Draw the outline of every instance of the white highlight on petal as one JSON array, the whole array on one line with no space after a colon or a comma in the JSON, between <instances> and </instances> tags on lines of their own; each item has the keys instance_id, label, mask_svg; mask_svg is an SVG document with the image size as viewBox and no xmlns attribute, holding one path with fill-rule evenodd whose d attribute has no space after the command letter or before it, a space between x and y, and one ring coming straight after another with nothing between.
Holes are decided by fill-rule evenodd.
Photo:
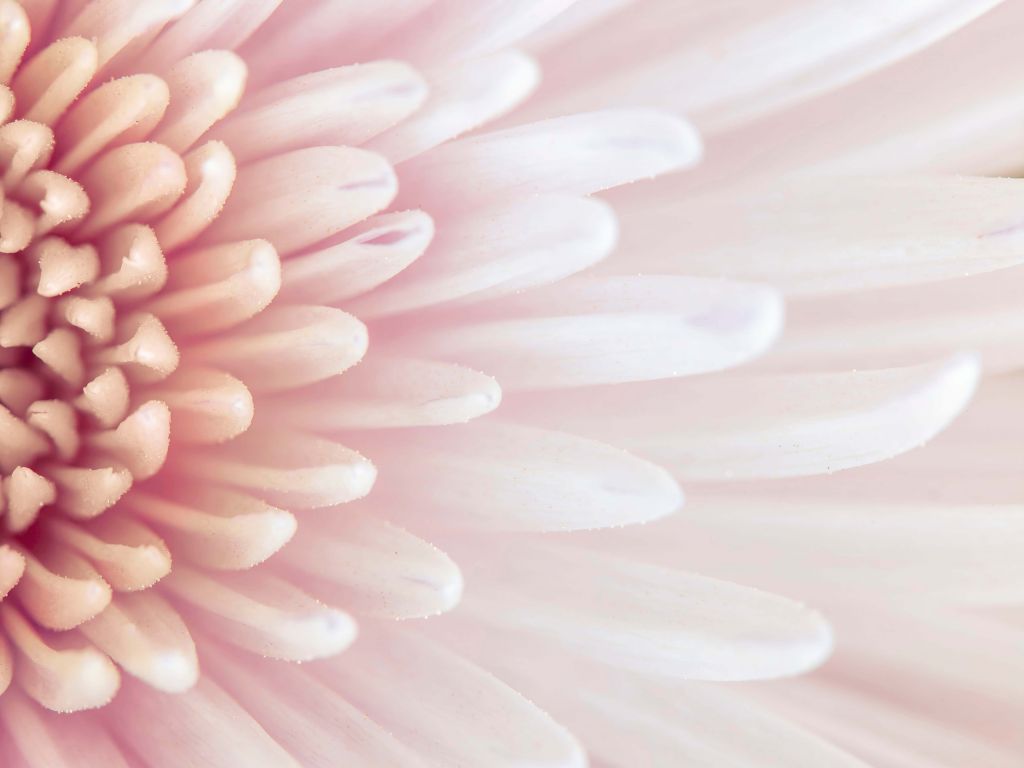
<instances>
[{"instance_id":1,"label":"white highlight on petal","mask_svg":"<svg viewBox=\"0 0 1024 768\"><path fill-rule=\"evenodd\" d=\"M819 665L832 650L832 634L823 617L796 601L745 586L577 548L570 544L520 540L515 547L502 547L469 538L453 548L464 569L469 586L459 611L498 629L540 636L561 644L568 653L580 653L611 665L663 677L725 681L767 679L797 674Z\"/></svg>"},{"instance_id":2,"label":"white highlight on petal","mask_svg":"<svg viewBox=\"0 0 1024 768\"><path fill-rule=\"evenodd\" d=\"M570 734L537 707L485 671L452 652L417 635L412 628L390 626L365 637L340 659L320 669L320 679L410 746L428 763L444 765L488 766L506 768L534 765L556 768L583 768L586 762L582 748Z\"/></svg>"},{"instance_id":3,"label":"white highlight on petal","mask_svg":"<svg viewBox=\"0 0 1024 768\"><path fill-rule=\"evenodd\" d=\"M400 347L438 358L461 362L494 375L506 391L548 389L639 381L693 375L734 366L763 352L781 331L783 308L778 295L763 287L686 277L650 276L613 278L578 277L510 299L489 303L479 316L411 335L400 342Z\"/></svg>"},{"instance_id":4,"label":"white highlight on petal","mask_svg":"<svg viewBox=\"0 0 1024 768\"><path fill-rule=\"evenodd\" d=\"M397 192L397 181L391 166L382 158L364 150L342 147L309 147L274 156L239 168L236 182L223 212L204 234L203 242L219 242L261 238L269 240L282 255L292 253L330 236L380 211L390 204Z\"/></svg>"},{"instance_id":5,"label":"white highlight on petal","mask_svg":"<svg viewBox=\"0 0 1024 768\"><path fill-rule=\"evenodd\" d=\"M860 177L834 176L821 178L794 177L716 195L618 207L623 233L620 249L600 269L608 273L661 272L765 281L792 295L854 291L952 278L1016 265L1024 261L1024 183L1016 179L940 176Z\"/></svg>"},{"instance_id":6,"label":"white highlight on petal","mask_svg":"<svg viewBox=\"0 0 1024 768\"><path fill-rule=\"evenodd\" d=\"M275 84L254 93L230 116L218 125L213 135L230 146L240 162L310 146L325 145L358 146L402 121L419 107L427 97L427 85L417 71L408 65L398 61L376 61L370 63L320 71Z\"/></svg>"},{"instance_id":7,"label":"white highlight on petal","mask_svg":"<svg viewBox=\"0 0 1024 768\"><path fill-rule=\"evenodd\" d=\"M912 367L828 374L738 375L712 380L692 379L626 386L569 395L542 395L519 402L514 411L536 420L542 413L546 423L617 444L665 465L685 480L715 480L802 476L830 472L880 461L918 447L946 427L963 410L973 393L981 370L977 357L961 355L944 361ZM603 414L601 419L591 419L594 412Z\"/></svg>"},{"instance_id":8,"label":"white highlight on petal","mask_svg":"<svg viewBox=\"0 0 1024 768\"><path fill-rule=\"evenodd\" d=\"M362 455L336 442L300 432L276 428L269 430L256 426L231 442L214 448L197 446L176 459L175 468L191 477L246 491L254 492L270 503L293 509L317 508L347 502L365 496L373 486L377 473L373 464Z\"/></svg>"},{"instance_id":9,"label":"white highlight on petal","mask_svg":"<svg viewBox=\"0 0 1024 768\"><path fill-rule=\"evenodd\" d=\"M371 293L346 304L346 308L361 318L373 318L445 304L483 301L554 282L597 263L613 250L618 232L614 211L603 202L586 198L545 194L500 203L469 216L455 216L442 221L428 255Z\"/></svg>"},{"instance_id":10,"label":"white highlight on petal","mask_svg":"<svg viewBox=\"0 0 1024 768\"><path fill-rule=\"evenodd\" d=\"M304 768L281 747L239 703L203 675L192 690L173 696L167 696L141 685L127 682L121 696L101 714L136 753L144 754L152 768L181 768L182 744L188 745L189 759L205 768L237 768L241 765L262 766L271 764L275 768ZM160 723L162 727L153 727L153 723Z\"/></svg>"},{"instance_id":11,"label":"white highlight on petal","mask_svg":"<svg viewBox=\"0 0 1024 768\"><path fill-rule=\"evenodd\" d=\"M348 429L373 429L443 425L467 422L494 410L501 402L501 389L493 378L468 368L447 363L403 357L372 356L343 375L331 378L302 390L283 393L280 397L263 399L260 403L274 421L315 432L329 432Z\"/></svg>"},{"instance_id":12,"label":"white highlight on petal","mask_svg":"<svg viewBox=\"0 0 1024 768\"><path fill-rule=\"evenodd\" d=\"M506 50L491 55L445 65L425 72L430 92L427 103L413 115L369 143L368 148L381 153L395 164L421 154L497 118L522 102L535 90L541 78L540 70L532 59L515 50Z\"/></svg>"},{"instance_id":13,"label":"white highlight on petal","mask_svg":"<svg viewBox=\"0 0 1024 768\"><path fill-rule=\"evenodd\" d=\"M402 202L427 205L428 199L447 208L478 206L513 196L543 193L590 194L691 166L699 160L702 150L699 136L687 122L660 113L642 110L609 110L553 119L456 140L402 165Z\"/></svg>"},{"instance_id":14,"label":"white highlight on petal","mask_svg":"<svg viewBox=\"0 0 1024 768\"><path fill-rule=\"evenodd\" d=\"M219 573L215 575L179 565L164 582L166 588L189 617L189 624L200 632L209 632L223 641L248 651L272 658L293 661L308 661L335 655L349 646L356 637L356 625L348 614L320 603L287 581L271 575L262 569L239 573Z\"/></svg>"},{"instance_id":15,"label":"white highlight on petal","mask_svg":"<svg viewBox=\"0 0 1024 768\"><path fill-rule=\"evenodd\" d=\"M442 430L419 429L394 433L372 432L351 439L380 465L380 483L374 492L373 503L387 509L397 522L430 520L432 525L502 531L563 531L611 527L652 520L674 512L682 503L682 493L674 479L661 468L612 446L569 434L504 423L482 420Z\"/></svg>"},{"instance_id":16,"label":"white highlight on petal","mask_svg":"<svg viewBox=\"0 0 1024 768\"><path fill-rule=\"evenodd\" d=\"M379 519L376 515L363 515L341 508L333 508L311 519L304 519L295 538L272 563L272 567L282 567L316 595L335 604L343 605L355 613L380 618L419 618L438 614L453 608L461 598L463 586L462 576L456 564L436 547L399 528Z\"/></svg>"},{"instance_id":17,"label":"white highlight on petal","mask_svg":"<svg viewBox=\"0 0 1024 768\"><path fill-rule=\"evenodd\" d=\"M142 593L119 595L103 613L81 627L81 632L114 660L120 667L158 690L170 693L181 693L193 687L198 680L199 670L194 644L185 623L174 609L154 591L150 590Z\"/></svg>"}]
</instances>

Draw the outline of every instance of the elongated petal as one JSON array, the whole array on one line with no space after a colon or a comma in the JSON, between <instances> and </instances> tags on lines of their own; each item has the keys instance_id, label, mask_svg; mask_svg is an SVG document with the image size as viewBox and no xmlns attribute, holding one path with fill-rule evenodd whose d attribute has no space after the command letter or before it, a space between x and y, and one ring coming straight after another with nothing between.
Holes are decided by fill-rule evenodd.
<instances>
[{"instance_id":1,"label":"elongated petal","mask_svg":"<svg viewBox=\"0 0 1024 768\"><path fill-rule=\"evenodd\" d=\"M220 216L204 235L206 241L219 242L261 238L267 239L284 255L308 246L368 217L386 207L395 196L397 185L395 175L389 164L377 155L361 150L343 147L311 147L275 156L240 168L234 191Z\"/></svg>"},{"instance_id":2,"label":"elongated petal","mask_svg":"<svg viewBox=\"0 0 1024 768\"><path fill-rule=\"evenodd\" d=\"M960 356L940 362L905 368L786 376L737 376L724 380L679 381L622 387L569 398L553 395L516 405L522 413L545 414L545 421L592 437L611 441L666 465L683 478L709 480L813 475L868 464L914 449L945 428L970 400L980 372L977 358ZM596 421L588 416L597 411L603 416Z\"/></svg>"},{"instance_id":3,"label":"elongated petal","mask_svg":"<svg viewBox=\"0 0 1024 768\"><path fill-rule=\"evenodd\" d=\"M299 760L304 768L333 768L340 763L388 768L424 768L424 764L415 752L345 699L318 679L318 671L307 666L272 664L241 658L236 654L213 647L204 648L204 658L212 667L211 673L229 691L241 700L273 738ZM274 697L265 696L267 686L273 686Z\"/></svg>"},{"instance_id":4,"label":"elongated petal","mask_svg":"<svg viewBox=\"0 0 1024 768\"><path fill-rule=\"evenodd\" d=\"M934 284L898 287L833 296L811 297L789 302L788 332L764 366L779 371L839 369L857 366L886 367L926 361L969 348L980 352L987 372L998 373L1017 369L1024 361L1024 321L1017 299L1024 275L1024 269L1017 267Z\"/></svg>"},{"instance_id":5,"label":"elongated petal","mask_svg":"<svg viewBox=\"0 0 1024 768\"><path fill-rule=\"evenodd\" d=\"M197 631L207 632L242 649L277 659L307 661L337 654L351 644L356 634L355 624L345 612L323 605L286 581L260 571L212 576L196 569L179 565L165 581L166 589L189 615Z\"/></svg>"},{"instance_id":6,"label":"elongated petal","mask_svg":"<svg viewBox=\"0 0 1024 768\"><path fill-rule=\"evenodd\" d=\"M191 691L170 697L137 684L127 685L116 703L102 713L135 752L145 754L152 768L181 768L181 746L188 743L190 760L209 768L237 768L238 764L259 765L272 765L276 768L301 768L300 764L283 749L238 702L208 679L205 675ZM163 727L152 728L154 722L163 723Z\"/></svg>"},{"instance_id":7,"label":"elongated petal","mask_svg":"<svg viewBox=\"0 0 1024 768\"><path fill-rule=\"evenodd\" d=\"M101 721L87 715L52 717L19 691L10 691L4 698L0 710L0 722L3 726L5 743L17 752L18 765L27 768L80 768L84 765L100 765L111 768L130 768L129 759ZM7 758L12 761L15 757L8 752Z\"/></svg>"},{"instance_id":8,"label":"elongated petal","mask_svg":"<svg viewBox=\"0 0 1024 768\"><path fill-rule=\"evenodd\" d=\"M376 477L376 471L372 463L355 451L335 442L299 432L276 429L272 431L254 428L233 441L215 448L196 447L177 459L176 468L192 477L247 491L254 491L269 502L296 509L328 506L363 497L371 490Z\"/></svg>"},{"instance_id":9,"label":"elongated petal","mask_svg":"<svg viewBox=\"0 0 1024 768\"><path fill-rule=\"evenodd\" d=\"M240 109L216 128L215 137L227 143L241 162L307 146L324 145L357 146L390 128L416 110L427 96L427 85L414 69L400 62L381 61L321 71L272 85L245 101Z\"/></svg>"},{"instance_id":10,"label":"elongated petal","mask_svg":"<svg viewBox=\"0 0 1024 768\"><path fill-rule=\"evenodd\" d=\"M325 600L344 606L357 613L383 618L406 618L430 616L450 609L456 605L462 593L462 577L456 565L443 552L415 536L372 515L361 515L339 508L326 511L315 520L303 521L295 540L272 562L275 567L283 566L290 574L300 574L297 579Z\"/></svg>"},{"instance_id":11,"label":"elongated petal","mask_svg":"<svg viewBox=\"0 0 1024 768\"><path fill-rule=\"evenodd\" d=\"M259 564L287 543L295 532L296 520L290 513L273 507L258 499L241 493L192 483L176 493L148 494L140 491L131 495L125 503L136 514L158 529L177 556L186 561L214 570L245 570Z\"/></svg>"},{"instance_id":12,"label":"elongated petal","mask_svg":"<svg viewBox=\"0 0 1024 768\"><path fill-rule=\"evenodd\" d=\"M380 482L372 501L386 506L400 521L421 519L429 509L435 522L442 525L506 531L547 531L588 529L648 521L674 512L683 500L678 484L661 468L608 445L566 434L514 425L481 421L437 432L428 429L360 435L356 443L380 464Z\"/></svg>"},{"instance_id":13,"label":"elongated petal","mask_svg":"<svg viewBox=\"0 0 1024 768\"><path fill-rule=\"evenodd\" d=\"M414 19L413 28L407 31L399 29L393 40L383 42L384 50L394 50L396 54L417 62L424 62L466 59L491 53L514 44L573 4L577 0L520 0L514 3L507 0L434 0L429 7Z\"/></svg>"},{"instance_id":14,"label":"elongated petal","mask_svg":"<svg viewBox=\"0 0 1024 768\"><path fill-rule=\"evenodd\" d=\"M425 212L413 210L375 216L343 232L335 243L333 238L321 247L286 260L282 268L282 298L295 302L333 304L358 296L387 282L421 256L431 243L435 230L434 222Z\"/></svg>"},{"instance_id":15,"label":"elongated petal","mask_svg":"<svg viewBox=\"0 0 1024 768\"><path fill-rule=\"evenodd\" d=\"M611 110L559 118L457 140L404 164L402 201L411 204L434 200L448 208L489 203L508 196L545 193L589 194L687 167L698 161L702 150L698 136L686 122L659 113L637 110Z\"/></svg>"},{"instance_id":16,"label":"elongated petal","mask_svg":"<svg viewBox=\"0 0 1024 768\"><path fill-rule=\"evenodd\" d=\"M366 642L357 644L350 653L330 665L325 665L321 676L330 687L348 697L355 705L412 747L427 761L441 765L486 765L498 768L539 765L555 768L581 768L586 764L583 752L572 736L534 705L483 670L446 649L418 637L410 632L378 631Z\"/></svg>"},{"instance_id":17,"label":"elongated petal","mask_svg":"<svg viewBox=\"0 0 1024 768\"><path fill-rule=\"evenodd\" d=\"M842 3L812 0L767 4L752 1L732 3L726 13L719 5L690 0L653 0L640 10L633 8L610 16L578 38L551 49L543 64L555 74L544 109L549 114L562 114L614 104L645 104L693 116L703 129L721 130L823 92L828 92L930 45L997 5L1000 0L937 0L903 3L896 7L885 0L869 0L854 7ZM614 45L616 57L604 55Z\"/></svg>"},{"instance_id":18,"label":"elongated petal","mask_svg":"<svg viewBox=\"0 0 1024 768\"><path fill-rule=\"evenodd\" d=\"M490 121L511 110L535 89L540 79L539 67L529 58L514 49L463 61L426 71L430 94L426 104L412 116L370 142L368 147L396 163L409 159Z\"/></svg>"},{"instance_id":19,"label":"elongated petal","mask_svg":"<svg viewBox=\"0 0 1024 768\"><path fill-rule=\"evenodd\" d=\"M600 201L566 196L539 195L535 197L503 203L470 217L458 217L442 223L427 258L419 260L403 272L370 294L345 305L359 317L372 318L452 302L482 301L558 280L588 267L606 257L615 244L617 229L614 212Z\"/></svg>"},{"instance_id":20,"label":"elongated petal","mask_svg":"<svg viewBox=\"0 0 1024 768\"><path fill-rule=\"evenodd\" d=\"M490 377L465 367L444 363L400 357L372 356L343 376L335 377L303 390L299 396L289 393L262 402L276 421L311 431L412 427L464 423L494 410L500 403L501 391L496 381Z\"/></svg>"},{"instance_id":21,"label":"elongated petal","mask_svg":"<svg viewBox=\"0 0 1024 768\"><path fill-rule=\"evenodd\" d=\"M831 651L831 631L821 616L795 601L728 582L587 551L567 545L526 542L503 552L475 541L455 549L471 586L459 610L498 629L540 635L556 641L570 652L580 653L614 666L676 678L723 681L772 678L801 673L820 664Z\"/></svg>"},{"instance_id":22,"label":"elongated petal","mask_svg":"<svg viewBox=\"0 0 1024 768\"><path fill-rule=\"evenodd\" d=\"M106 610L81 628L82 633L124 669L160 691L179 693L194 686L200 673L192 639L182 619L167 602L153 591L132 595L119 595Z\"/></svg>"},{"instance_id":23,"label":"elongated petal","mask_svg":"<svg viewBox=\"0 0 1024 768\"><path fill-rule=\"evenodd\" d=\"M368 340L366 327L350 314L329 307L276 305L260 313L229 336L214 337L190 347L190 359L237 375L257 391L280 391L323 380L341 373L359 361L366 352Z\"/></svg>"},{"instance_id":24,"label":"elongated petal","mask_svg":"<svg viewBox=\"0 0 1024 768\"><path fill-rule=\"evenodd\" d=\"M893 177L798 179L779 181L752 190L665 203L661 206L628 207L622 212L623 242L605 269L617 273L662 272L766 281L793 295L852 291L945 279L1012 266L1024 260L1024 241L1021 236L1024 186L1015 179L911 176Z\"/></svg>"},{"instance_id":25,"label":"elongated petal","mask_svg":"<svg viewBox=\"0 0 1024 768\"><path fill-rule=\"evenodd\" d=\"M639 381L699 374L731 367L763 352L779 333L782 321L782 304L774 293L761 287L692 278L656 276L625 278L578 278L502 302L490 304L484 318L414 334L402 343L431 356L461 362L493 374L507 391L545 389Z\"/></svg>"}]
</instances>

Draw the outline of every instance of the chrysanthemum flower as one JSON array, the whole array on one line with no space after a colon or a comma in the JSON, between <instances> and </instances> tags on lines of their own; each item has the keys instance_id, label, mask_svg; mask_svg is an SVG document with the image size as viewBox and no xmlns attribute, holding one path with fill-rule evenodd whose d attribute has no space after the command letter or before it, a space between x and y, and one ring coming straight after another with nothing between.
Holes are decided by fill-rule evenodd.
<instances>
[{"instance_id":1,"label":"chrysanthemum flower","mask_svg":"<svg viewBox=\"0 0 1024 768\"><path fill-rule=\"evenodd\" d=\"M979 365L973 356L905 353L899 333L862 345L868 370L849 371L857 334L830 348L831 294L918 282L1017 262L999 234L1012 229L1015 186L984 180L771 181L771 174L812 162L814 142L762 162L722 147L764 147L758 127L952 32L995 2L882 4L851 12L846 3L728 4L666 0L0 0L0 253L0 597L0 757L11 768L236 766L583 766L679 765L853 766L855 760L770 709L809 721L819 699L798 689L766 689L767 704L718 682L780 678L816 667L832 648L824 618L783 593L828 606L866 566L854 558L804 590L805 556L869 544L874 527L839 513L836 529L785 505L814 496L798 483L776 510L749 507L783 486L767 482L864 466L916 447L947 425L971 395ZM705 376L758 357L779 335L782 292L801 297L795 339L758 374ZM703 148L697 129L675 112L691 115L713 150L706 170L597 197L602 192L696 166ZM679 479L693 483L698 512L646 526L680 508ZM849 688L825 679L847 722ZM518 113L539 82L538 60L551 79ZM926 572L931 551L907 565Z\"/></svg>"}]
</instances>

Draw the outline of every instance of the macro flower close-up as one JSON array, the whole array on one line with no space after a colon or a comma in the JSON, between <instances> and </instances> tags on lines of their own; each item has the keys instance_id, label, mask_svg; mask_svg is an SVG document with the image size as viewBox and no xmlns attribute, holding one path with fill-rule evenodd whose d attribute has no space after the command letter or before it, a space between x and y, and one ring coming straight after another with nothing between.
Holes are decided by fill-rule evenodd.
<instances>
[{"instance_id":1,"label":"macro flower close-up","mask_svg":"<svg viewBox=\"0 0 1024 768\"><path fill-rule=\"evenodd\" d=\"M1024 763L1024 397L1024 179L1023 0L0 0L0 768L1020 768Z\"/></svg>"}]
</instances>

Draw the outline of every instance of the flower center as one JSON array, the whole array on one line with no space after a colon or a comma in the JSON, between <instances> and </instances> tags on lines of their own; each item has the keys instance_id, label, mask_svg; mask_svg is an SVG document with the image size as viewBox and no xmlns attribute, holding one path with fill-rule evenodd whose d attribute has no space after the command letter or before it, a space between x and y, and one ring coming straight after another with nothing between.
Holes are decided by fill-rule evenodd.
<instances>
[{"instance_id":1,"label":"flower center","mask_svg":"<svg viewBox=\"0 0 1024 768\"><path fill-rule=\"evenodd\" d=\"M74 179L58 171L72 153L56 141L49 126L29 120L15 120L0 127L0 158L3 188L0 236L0 486L3 502L2 530L4 538L27 531L45 508L79 521L96 517L116 502L136 480L154 475L166 457L170 424L169 406L145 393L146 385L167 377L178 365L178 351L158 317L140 308L140 300L161 290L167 279L166 265L154 229L132 221L137 218L153 219L172 205L185 189L184 165L174 152L159 144L128 144L110 151Z\"/></svg>"}]
</instances>

